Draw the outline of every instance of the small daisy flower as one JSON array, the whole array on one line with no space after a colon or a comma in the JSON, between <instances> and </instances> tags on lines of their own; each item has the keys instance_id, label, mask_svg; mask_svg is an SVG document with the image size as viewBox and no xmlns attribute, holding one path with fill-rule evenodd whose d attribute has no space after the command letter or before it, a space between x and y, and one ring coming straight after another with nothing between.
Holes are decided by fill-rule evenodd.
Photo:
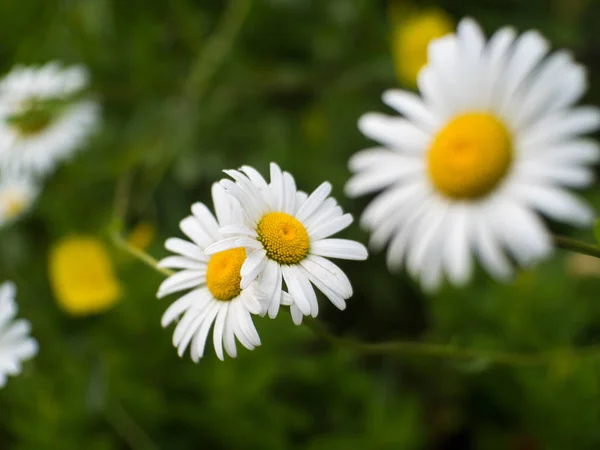
<instances>
[{"instance_id":1,"label":"small daisy flower","mask_svg":"<svg viewBox=\"0 0 600 450\"><path fill-rule=\"evenodd\" d=\"M37 198L39 193L39 188L36 182L29 176L17 171L6 171L0 172L0 227L10 224L24 215L33 204Z\"/></svg>"},{"instance_id":2,"label":"small daisy flower","mask_svg":"<svg viewBox=\"0 0 600 450\"><path fill-rule=\"evenodd\" d=\"M52 170L58 162L65 160L74 153L98 123L99 107L94 101L84 99L81 95L88 83L88 72L82 67L78 66L63 68L55 61L40 67L16 67L0 81L0 167L8 167L27 170L40 174L44 174Z\"/></svg>"},{"instance_id":3,"label":"small daisy flower","mask_svg":"<svg viewBox=\"0 0 600 450\"><path fill-rule=\"evenodd\" d=\"M215 183L212 192L216 218L204 204L196 203L191 207L193 215L182 220L179 227L193 242L177 238L171 238L166 241L166 248L179 255L166 257L158 265L164 268L183 269L165 280L159 288L157 296L161 298L171 293L192 289L169 307L162 317L162 327L166 326L181 317L174 331L173 345L178 348L178 355L182 356L190 344L192 361L197 362L204 354L205 345L211 327L214 323L213 342L218 359L224 360L223 345L228 355L235 358L237 354L235 337L250 351L262 343L250 315L260 313L262 296L253 283L240 288L240 270L246 260L246 249L231 247L210 256L205 255L204 250L212 244L223 239L219 229L240 220L241 212L236 200L227 195L221 186Z\"/></svg>"},{"instance_id":4,"label":"small daisy flower","mask_svg":"<svg viewBox=\"0 0 600 450\"><path fill-rule=\"evenodd\" d=\"M49 276L54 295L60 308L71 316L82 317L102 313L112 308L117 302L121 295L121 286L115 273L108 249L103 240L93 235L68 235L57 242L52 248L49 255Z\"/></svg>"},{"instance_id":5,"label":"small daisy flower","mask_svg":"<svg viewBox=\"0 0 600 450\"><path fill-rule=\"evenodd\" d=\"M293 321L299 325L304 315L318 316L318 302L312 283L327 296L336 307L343 310L346 305L345 300L352 296L352 287L344 272L327 258L337 258L353 260L363 260L367 258L367 249L361 244L351 240L329 238L334 234L346 228L352 221L352 216L344 213L333 198L329 197L331 186L328 182L322 183L310 196L296 189L294 178L287 172L283 172L276 164L271 163L270 170L271 180L270 184L253 168L246 166L239 171L231 170L224 171L236 181L222 180L221 184L229 194L239 201L244 213L239 221L224 227L220 231L226 238L206 248L205 253L212 254L240 246L247 247L248 256L241 269L241 288L249 286L254 280L258 280L260 290L266 297L263 313L268 312L270 317L276 317L281 303L282 285L284 281L293 302L291 309Z\"/></svg>"},{"instance_id":6,"label":"small daisy flower","mask_svg":"<svg viewBox=\"0 0 600 450\"><path fill-rule=\"evenodd\" d=\"M444 272L453 284L462 285L470 279L474 254L492 276L503 280L512 275L511 259L520 265L527 266L547 256L552 250L551 234L535 211L553 219L577 225L589 225L594 215L588 207L565 188L588 186L594 178L589 164L599 160L598 144L581 136L596 130L600 124L600 112L597 108L572 106L586 91L585 71L566 50L549 54L549 44L538 32L530 31L518 36L512 28L501 28L488 42L474 20L466 19L459 24L457 33L433 41L429 47L429 63L420 73L418 82L422 97L400 90L387 91L383 96L384 101L405 117L394 117L373 113L365 114L359 121L360 131L384 146L361 151L350 159L349 166L354 175L346 185L346 193L351 197L383 190L366 209L360 223L372 232L371 245L380 248L389 241L388 264L393 270L405 264L410 274L420 277L423 287L432 290L440 285Z\"/></svg>"},{"instance_id":7,"label":"small daisy flower","mask_svg":"<svg viewBox=\"0 0 600 450\"><path fill-rule=\"evenodd\" d=\"M5 386L8 375L16 376L21 372L21 363L31 358L37 354L38 350L38 345L36 340L30 336L31 327L29 321L22 319L14 320L18 310L15 300L16 289L13 283L9 282L0 283L0 388Z\"/></svg>"},{"instance_id":8,"label":"small daisy flower","mask_svg":"<svg viewBox=\"0 0 600 450\"><path fill-rule=\"evenodd\" d=\"M454 23L445 11L437 8L427 8L422 10L412 11L400 18L394 20L392 32L392 55L397 76L402 83L410 87L415 87L417 83L418 72L427 64L427 49L430 42L434 39L439 38L453 31Z\"/></svg>"}]
</instances>

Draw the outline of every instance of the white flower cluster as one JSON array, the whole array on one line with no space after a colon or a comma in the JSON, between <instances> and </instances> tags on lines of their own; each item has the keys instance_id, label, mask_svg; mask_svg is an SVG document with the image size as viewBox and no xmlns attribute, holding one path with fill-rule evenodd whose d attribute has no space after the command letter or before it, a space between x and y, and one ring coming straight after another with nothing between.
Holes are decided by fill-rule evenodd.
<instances>
[{"instance_id":1,"label":"white flower cluster","mask_svg":"<svg viewBox=\"0 0 600 450\"><path fill-rule=\"evenodd\" d=\"M89 81L86 69L79 66L64 68L55 61L40 67L16 67L0 81L0 228L9 224L21 217L33 204L39 195L41 179L52 172L58 164L72 156L94 129L99 119L99 106L93 101L88 99L85 92ZM8 375L17 375L21 370L21 362L34 356L37 352L37 342L29 336L30 324L25 319L15 320L17 306L15 300L16 289L11 282L0 284L0 388L4 386Z\"/></svg>"},{"instance_id":2,"label":"white flower cluster","mask_svg":"<svg viewBox=\"0 0 600 450\"><path fill-rule=\"evenodd\" d=\"M80 66L64 68L57 62L51 62L41 67L16 67L0 81L0 227L8 224L23 215L34 203L39 193L41 178L51 173L59 163L71 157L95 128L99 117L99 108L96 102L89 100L85 94L89 81L87 70Z\"/></svg>"},{"instance_id":3,"label":"white flower cluster","mask_svg":"<svg viewBox=\"0 0 600 450\"><path fill-rule=\"evenodd\" d=\"M304 315L316 317L319 311L315 286L339 309L345 309L346 301L352 294L351 283L341 269L327 258L362 260L367 259L367 250L361 243L331 237L352 223L352 215L346 214L330 195L331 185L325 182L309 195L297 189L293 176L271 163L269 183L253 168L247 166L226 172L232 179L223 180L212 188L215 217L202 202L192 205L192 215L182 220L179 227L192 242L176 238L167 239L166 247L178 255L164 258L158 265L166 268L183 269L165 280L159 288L158 297L184 290L193 289L168 307L161 321L164 327L180 317L172 341L181 356L190 345L192 359L197 362L202 356L209 331L214 321L213 342L218 358L224 359L223 347L232 358L237 354L235 338L249 350L261 344L250 314L277 316L281 305L290 306L293 322L300 324Z\"/></svg>"}]
</instances>

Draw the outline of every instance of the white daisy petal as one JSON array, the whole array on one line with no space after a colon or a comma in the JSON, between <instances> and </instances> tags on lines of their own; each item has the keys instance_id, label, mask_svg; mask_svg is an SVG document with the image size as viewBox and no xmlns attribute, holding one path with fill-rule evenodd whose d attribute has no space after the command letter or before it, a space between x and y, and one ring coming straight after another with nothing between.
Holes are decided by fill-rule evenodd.
<instances>
[{"instance_id":1,"label":"white daisy petal","mask_svg":"<svg viewBox=\"0 0 600 450\"><path fill-rule=\"evenodd\" d=\"M394 89L384 92L382 99L384 103L393 108L412 122L425 132L433 132L439 127L440 123L437 117L429 111L421 99L413 93L405 90Z\"/></svg>"},{"instance_id":2,"label":"white daisy petal","mask_svg":"<svg viewBox=\"0 0 600 450\"><path fill-rule=\"evenodd\" d=\"M310 294L305 288L306 283L304 282L305 278L304 273L300 272L295 266L287 266L281 266L284 281L286 284L289 294L293 297L295 305L301 310L304 315L311 315L311 299L309 298Z\"/></svg>"},{"instance_id":3,"label":"white daisy petal","mask_svg":"<svg viewBox=\"0 0 600 450\"><path fill-rule=\"evenodd\" d=\"M11 282L5 282L0 285L0 388L6 384L7 376L16 376L21 372L22 362L30 359L36 355L38 351L38 345L36 340L30 337L31 325L26 319L14 319L18 309L15 299L16 291L14 284Z\"/></svg>"},{"instance_id":4,"label":"white daisy petal","mask_svg":"<svg viewBox=\"0 0 600 450\"><path fill-rule=\"evenodd\" d=\"M353 219L351 214L344 214L344 215L328 222L322 222L311 227L307 230L310 236L311 240L316 241L328 237L337 233L348 227L352 223Z\"/></svg>"},{"instance_id":5,"label":"white daisy petal","mask_svg":"<svg viewBox=\"0 0 600 450\"><path fill-rule=\"evenodd\" d=\"M359 120L358 127L367 137L387 145L391 148L411 152L421 152L426 148L429 139L427 134L406 120L398 118L394 118L378 113L369 113L362 116Z\"/></svg>"},{"instance_id":6,"label":"white daisy petal","mask_svg":"<svg viewBox=\"0 0 600 450\"><path fill-rule=\"evenodd\" d=\"M187 269L200 270L206 268L206 263L202 261L198 261L193 259L181 256L170 256L165 258L158 262L157 266L160 268L183 269Z\"/></svg>"},{"instance_id":7,"label":"white daisy petal","mask_svg":"<svg viewBox=\"0 0 600 450\"><path fill-rule=\"evenodd\" d=\"M368 256L368 252L365 246L355 241L343 239L324 239L312 243L311 248L311 253L317 255L325 257L346 259L351 260L365 260Z\"/></svg>"},{"instance_id":8,"label":"white daisy petal","mask_svg":"<svg viewBox=\"0 0 600 450\"><path fill-rule=\"evenodd\" d=\"M302 222L309 218L323 203L330 193L332 188L331 184L328 182L323 182L318 188L313 191L307 199L301 206L296 215L296 218Z\"/></svg>"},{"instance_id":9,"label":"white daisy petal","mask_svg":"<svg viewBox=\"0 0 600 450\"><path fill-rule=\"evenodd\" d=\"M251 252L247 257L241 269L240 274L242 276L241 287L242 289L246 289L257 277L265 268L268 261L266 256L267 252L263 249Z\"/></svg>"},{"instance_id":10,"label":"white daisy petal","mask_svg":"<svg viewBox=\"0 0 600 450\"><path fill-rule=\"evenodd\" d=\"M590 226L595 216L593 210L586 204L571 194L561 189L550 186L546 186L535 184L530 185L520 185L515 187L515 196L517 196L529 205L545 215L555 220L570 223L581 226Z\"/></svg>"}]
</instances>

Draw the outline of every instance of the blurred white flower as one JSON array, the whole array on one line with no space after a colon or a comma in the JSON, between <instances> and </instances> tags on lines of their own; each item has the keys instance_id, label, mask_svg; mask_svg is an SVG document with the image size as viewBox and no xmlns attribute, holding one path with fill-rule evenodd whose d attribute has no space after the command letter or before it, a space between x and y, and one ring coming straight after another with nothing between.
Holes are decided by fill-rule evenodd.
<instances>
[{"instance_id":1,"label":"blurred white flower","mask_svg":"<svg viewBox=\"0 0 600 450\"><path fill-rule=\"evenodd\" d=\"M81 145L95 127L99 118L99 107L96 102L86 99L82 94L88 83L88 74L85 68L78 66L63 68L57 62L51 62L41 67L16 67L0 81L0 167L29 171L39 174L44 174L54 169L57 163L69 158Z\"/></svg>"},{"instance_id":2,"label":"blurred white flower","mask_svg":"<svg viewBox=\"0 0 600 450\"><path fill-rule=\"evenodd\" d=\"M159 263L159 267L179 269L183 269L165 280L159 288L157 296L161 298L169 294L189 289L193 289L173 303L166 311L162 319L163 328L181 317L173 334L173 343L178 349L180 357L191 344L191 357L195 363L203 356L207 337L214 322L213 341L216 353L220 360L224 360L223 347L229 356L236 357L237 353L235 341L235 337L247 348L251 350L262 343L250 316L261 312L261 297L255 283L242 288L240 270L246 258L246 250L242 248L231 248L210 256L205 256L204 249L222 238L218 228L240 221L241 212L236 201L225 193L222 187L215 183L212 190L216 219L204 204L198 203L191 206L193 215L181 220L180 229L190 238L192 242L173 237L166 241L166 248L179 255L166 257Z\"/></svg>"},{"instance_id":3,"label":"blurred white flower","mask_svg":"<svg viewBox=\"0 0 600 450\"><path fill-rule=\"evenodd\" d=\"M14 320L18 310L15 300L16 290L14 284L10 282L5 282L0 285L0 388L5 386L8 375L15 376L21 372L21 363L31 358L37 354L38 350L38 346L37 341L30 336L30 331L31 327L29 321L22 319Z\"/></svg>"},{"instance_id":4,"label":"blurred white flower","mask_svg":"<svg viewBox=\"0 0 600 450\"><path fill-rule=\"evenodd\" d=\"M224 171L236 181L222 180L221 184L227 192L238 200L244 213L237 221L219 230L226 238L206 248L205 253L212 254L241 246L248 248L248 256L241 269L241 288L249 286L254 280L258 280L259 288L266 296L263 312L273 318L277 315L282 298L282 284L284 280L293 302L291 306L292 318L296 324L301 323L303 315L318 316L318 302L312 283L327 296L336 307L343 310L346 306L345 300L352 296L352 288L349 280L342 270L326 258L361 260L367 259L367 249L361 244L352 240L328 238L334 234L346 228L353 220L351 214L344 214L333 198L329 197L331 186L327 181L321 184L310 196L296 189L294 178L287 172L283 172L275 163L270 164L270 184L253 168L246 166L239 171L231 170Z\"/></svg>"},{"instance_id":5,"label":"blurred white flower","mask_svg":"<svg viewBox=\"0 0 600 450\"><path fill-rule=\"evenodd\" d=\"M39 193L39 187L32 177L19 171L6 170L0 172L0 227L4 226L11 223L21 217L30 208L37 198Z\"/></svg>"},{"instance_id":6,"label":"blurred white flower","mask_svg":"<svg viewBox=\"0 0 600 450\"><path fill-rule=\"evenodd\" d=\"M564 188L588 186L593 180L592 163L599 159L598 144L580 136L598 129L600 114L597 108L572 106L586 91L585 71L566 50L549 54L549 44L538 32L530 31L518 36L512 28L502 28L487 42L480 28L473 20L465 19L458 25L457 33L440 38L430 43L428 63L420 72L418 82L422 97L403 90L385 92L382 100L405 117L394 117L373 113L365 114L359 121L360 131L384 146L360 151L349 160L349 167L355 173L345 187L349 197L385 190L366 208L360 224L372 232L371 246L381 249L389 240L388 265L393 269L405 265L412 276L419 277L424 288L432 290L440 285L444 272L452 284L461 285L470 280L474 253L490 275L504 280L512 274L511 258L519 265L527 266L548 255L552 249L551 235L535 210L555 220L578 225L590 225L594 212Z\"/></svg>"}]
</instances>

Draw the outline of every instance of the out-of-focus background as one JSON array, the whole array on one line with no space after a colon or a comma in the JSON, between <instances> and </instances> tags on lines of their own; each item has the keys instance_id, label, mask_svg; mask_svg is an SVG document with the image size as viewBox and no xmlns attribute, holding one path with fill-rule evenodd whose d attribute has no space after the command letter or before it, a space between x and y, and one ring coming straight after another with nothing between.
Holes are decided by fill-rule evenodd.
<instances>
[{"instance_id":1,"label":"out-of-focus background","mask_svg":"<svg viewBox=\"0 0 600 450\"><path fill-rule=\"evenodd\" d=\"M0 280L11 279L17 284L20 315L29 319L41 352L0 393L0 449L38 450L181 449L514 449L600 449L600 361L572 356L574 348L600 342L600 262L559 251L548 262L518 275L511 285L498 285L481 271L469 287L426 296L403 274L389 274L383 254L372 254L367 262L341 262L356 290L343 313L322 299L321 320L336 334L367 341L398 339L423 340L495 351L534 352L562 349L547 365L516 367L493 364L484 358L462 360L406 354L365 355L320 339L307 328L294 326L286 310L275 320L255 319L264 345L251 352L241 348L238 359L219 362L210 346L199 365L178 357L171 345L172 329L162 330L159 317L175 297L159 300L154 297L162 276L115 246L110 236L116 229L132 244L159 258L166 255L162 242L169 236L182 236L177 226L194 201L209 201L210 185L222 177L222 170L249 163L266 174L270 160L293 173L300 188L310 191L325 179L334 184L334 194L343 207L358 217L368 199L350 200L343 196L349 155L371 144L355 129L358 116L369 110L385 110L380 100L381 91L398 86L410 87L426 31L453 25L464 15L474 16L489 34L508 23L521 30L539 28L557 48L570 48L589 69L590 91L585 102L600 105L600 3L594 0L444 0L409 3L368 0L170 0L9 0L0 2L0 68L4 74L15 64L38 64L53 60L87 65L92 75L92 89L103 108L103 125L83 150L47 180L40 198L26 219L0 230ZM62 240L91 234L110 255L109 266L93 257L75 256L72 265L99 264L90 289L117 282L118 302L98 315L75 314L51 281L49 266ZM355 224L341 234L366 243L368 236ZM591 231L577 232L551 224L554 230L592 241ZM600 191L596 187L583 194L600 208Z\"/></svg>"}]
</instances>

